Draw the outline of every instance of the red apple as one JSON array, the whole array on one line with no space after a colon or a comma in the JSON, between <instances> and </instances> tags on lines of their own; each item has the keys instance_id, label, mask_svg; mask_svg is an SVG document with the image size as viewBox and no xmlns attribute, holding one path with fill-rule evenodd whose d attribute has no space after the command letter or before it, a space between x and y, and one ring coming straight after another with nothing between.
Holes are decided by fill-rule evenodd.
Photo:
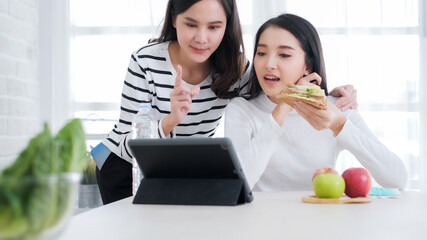
<instances>
[{"instance_id":1,"label":"red apple","mask_svg":"<svg viewBox=\"0 0 427 240\"><path fill-rule=\"evenodd\" d=\"M331 168L320 168L322 169L317 169L314 173L312 179L312 183L314 179L318 174L333 173L337 174L337 171L335 169Z\"/></svg>"},{"instance_id":2,"label":"red apple","mask_svg":"<svg viewBox=\"0 0 427 240\"><path fill-rule=\"evenodd\" d=\"M345 193L348 197L352 198L359 197L366 197L370 190L371 186L371 178L370 174L366 169L362 168L350 168L343 172L342 177L344 178L346 186Z\"/></svg>"}]
</instances>

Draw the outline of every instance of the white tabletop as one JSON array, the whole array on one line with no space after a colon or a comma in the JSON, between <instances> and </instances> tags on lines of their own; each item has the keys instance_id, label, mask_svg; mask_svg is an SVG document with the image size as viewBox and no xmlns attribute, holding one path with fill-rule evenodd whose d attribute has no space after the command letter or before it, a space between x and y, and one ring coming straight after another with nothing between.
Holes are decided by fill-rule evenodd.
<instances>
[{"instance_id":1,"label":"white tabletop","mask_svg":"<svg viewBox=\"0 0 427 240\"><path fill-rule=\"evenodd\" d=\"M203 206L151 205L134 205L131 198L126 199L82 213L71 218L69 225L60 238L61 240L90 239L112 240L123 239L186 239L231 239L235 240L260 239L347 239L427 239L427 195L417 192L403 192L402 196L396 199L373 199L371 203L355 204L311 204L302 202L301 197L309 195L313 192L254 192L255 200L251 203L233 207Z\"/></svg>"}]
</instances>

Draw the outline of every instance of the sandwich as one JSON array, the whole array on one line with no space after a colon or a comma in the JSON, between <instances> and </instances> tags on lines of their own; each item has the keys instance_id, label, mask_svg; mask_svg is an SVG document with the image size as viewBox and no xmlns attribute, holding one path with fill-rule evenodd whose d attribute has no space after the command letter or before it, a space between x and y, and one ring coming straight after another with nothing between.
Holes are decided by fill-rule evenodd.
<instances>
[{"instance_id":1,"label":"sandwich","mask_svg":"<svg viewBox=\"0 0 427 240\"><path fill-rule=\"evenodd\" d=\"M287 83L287 89L282 90L279 95L275 97L280 100L293 107L295 101L300 101L311 105L319 109L326 109L327 99L325 95L325 91L318 86L314 85L308 86L296 85L292 83Z\"/></svg>"}]
</instances>

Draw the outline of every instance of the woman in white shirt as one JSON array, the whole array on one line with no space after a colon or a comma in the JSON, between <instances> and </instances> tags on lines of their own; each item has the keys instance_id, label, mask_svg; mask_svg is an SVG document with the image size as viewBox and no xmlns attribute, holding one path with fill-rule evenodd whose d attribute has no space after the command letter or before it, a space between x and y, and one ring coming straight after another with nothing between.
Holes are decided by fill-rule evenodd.
<instances>
[{"instance_id":1,"label":"woman in white shirt","mask_svg":"<svg viewBox=\"0 0 427 240\"><path fill-rule=\"evenodd\" d=\"M297 190L312 190L312 175L317 168L334 167L339 153L345 149L351 152L365 168L369 170L374 179L383 187L404 188L407 180L407 174L401 159L385 147L373 134L356 110L339 111L333 103L337 99L329 96L326 110L321 110L299 101L292 107L276 99L276 95L289 83L307 85L315 81L327 94L327 86L323 55L320 40L316 30L306 19L290 14L284 14L269 20L261 26L256 35L253 63L250 79L250 93L244 98L234 98L226 108L225 135L232 140L240 158L242 166L251 188L256 191Z\"/></svg>"}]
</instances>

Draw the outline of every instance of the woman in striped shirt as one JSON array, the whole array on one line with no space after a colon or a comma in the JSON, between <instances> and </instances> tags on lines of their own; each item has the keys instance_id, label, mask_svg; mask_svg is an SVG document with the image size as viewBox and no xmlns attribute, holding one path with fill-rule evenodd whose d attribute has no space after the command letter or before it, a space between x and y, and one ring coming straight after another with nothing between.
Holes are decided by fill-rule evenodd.
<instances>
[{"instance_id":1,"label":"woman in striped shirt","mask_svg":"<svg viewBox=\"0 0 427 240\"><path fill-rule=\"evenodd\" d=\"M132 195L132 157L127 143L130 138L131 124L140 104L149 104L153 107L155 116L159 123L158 133L160 138L176 137L209 137L213 136L227 105L231 98L242 95L247 92L248 87L249 63L245 57L241 28L235 0L169 0L163 28L160 37L133 53L131 57L122 92L120 119L113 129L97 148L104 146L104 154L99 154L102 158L98 157L93 154L98 166L97 173L97 178L104 204L112 202ZM341 99L343 103L349 102L351 106L356 106L355 99L355 93L352 86L338 88L336 94L348 96Z\"/></svg>"}]
</instances>

